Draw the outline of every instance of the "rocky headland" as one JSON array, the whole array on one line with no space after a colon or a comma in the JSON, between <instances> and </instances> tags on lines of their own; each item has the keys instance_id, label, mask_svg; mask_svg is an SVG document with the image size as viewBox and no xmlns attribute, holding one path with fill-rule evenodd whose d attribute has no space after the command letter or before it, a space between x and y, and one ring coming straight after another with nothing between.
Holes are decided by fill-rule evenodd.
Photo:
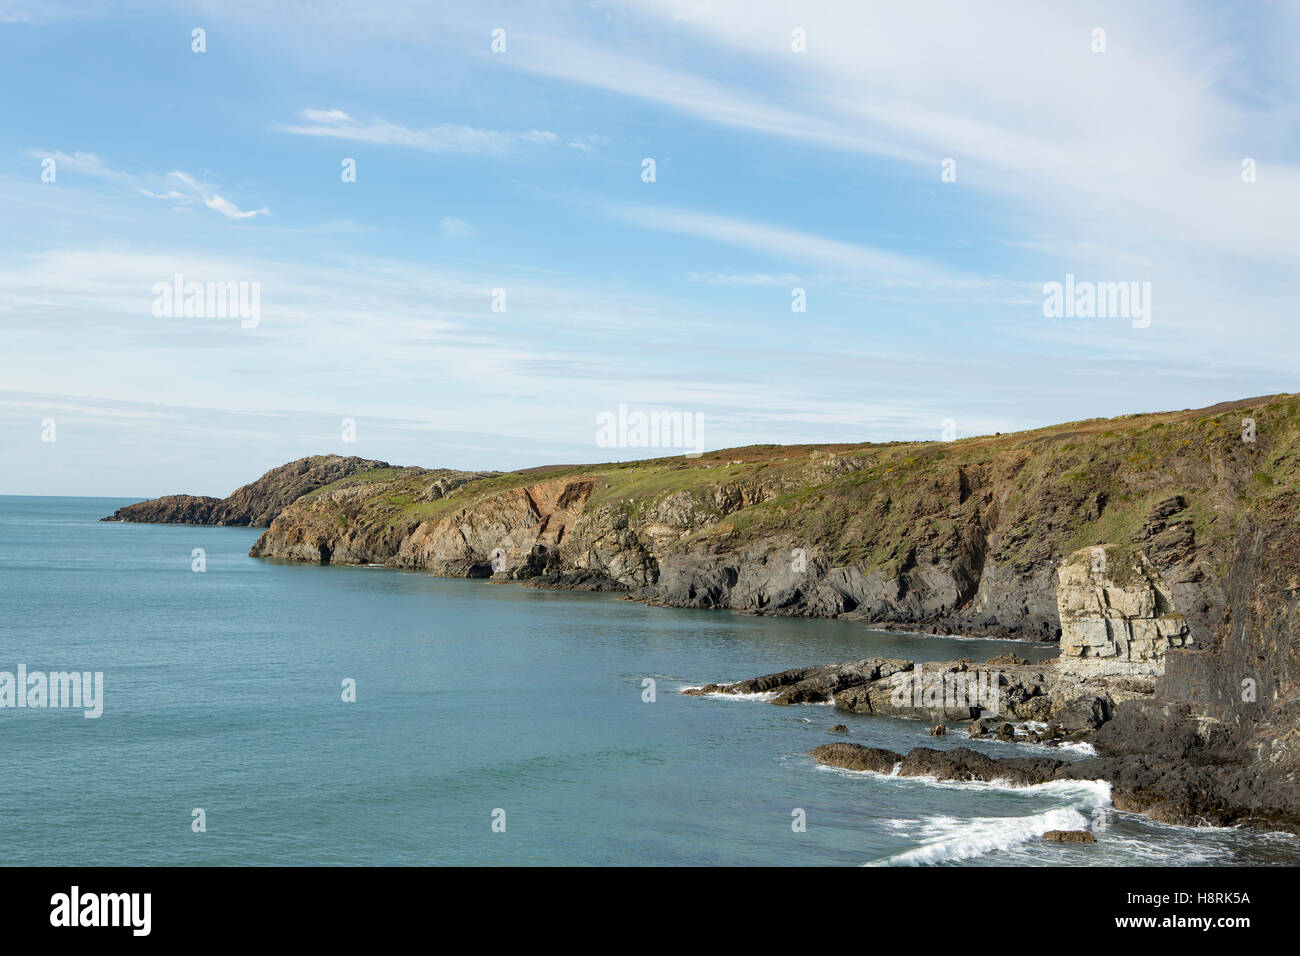
<instances>
[{"instance_id":1,"label":"rocky headland","mask_svg":"<svg viewBox=\"0 0 1300 956\"><path fill-rule=\"evenodd\" d=\"M146 523L177 523L206 525L267 527L287 506L305 494L358 473L390 468L386 462L334 455L321 455L300 459L272 469L255 481L240 488L224 499L183 494L168 495L127 506L100 520Z\"/></svg>"},{"instance_id":2,"label":"rocky headland","mask_svg":"<svg viewBox=\"0 0 1300 956\"><path fill-rule=\"evenodd\" d=\"M406 468L323 455L346 473L270 484L279 491L216 499L167 498L122 509L110 519L270 525L252 548L252 555L320 563L377 564L544 587L621 590L646 603L774 615L836 617L881 628L1059 642L1060 658L1053 664L996 663L1001 713L980 730L996 734L1004 722L1039 734L1084 735L1097 747L1097 758L1010 765L1027 780L1084 772L1114 782L1116 806L1171 820L1300 829L1300 699L1293 678L1300 658L1300 396L1280 395L1192 410L1089 420L1026 432L945 442L753 447L635 462L550 467L503 474ZM912 662L857 661L771 685L779 700L826 695L847 712L901 715L883 706L885 671ZM916 759L942 773L994 772L978 759L943 750ZM951 721L962 714L932 711L923 694L913 716ZM951 674L989 672L989 663L950 662Z\"/></svg>"}]
</instances>

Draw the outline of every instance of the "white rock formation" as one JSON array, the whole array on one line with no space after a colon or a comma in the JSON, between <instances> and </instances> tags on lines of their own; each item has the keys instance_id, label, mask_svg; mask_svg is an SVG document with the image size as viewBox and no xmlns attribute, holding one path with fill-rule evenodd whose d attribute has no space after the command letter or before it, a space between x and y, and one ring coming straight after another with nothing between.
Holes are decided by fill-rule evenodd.
<instances>
[{"instance_id":1,"label":"white rock formation","mask_svg":"<svg viewBox=\"0 0 1300 956\"><path fill-rule=\"evenodd\" d=\"M1145 555L1138 552L1130 580L1120 586L1111 575L1111 549L1107 545L1077 551L1059 568L1058 606L1061 628L1061 672L1082 676L1163 674L1165 649L1192 643L1186 619L1174 610L1169 590Z\"/></svg>"}]
</instances>

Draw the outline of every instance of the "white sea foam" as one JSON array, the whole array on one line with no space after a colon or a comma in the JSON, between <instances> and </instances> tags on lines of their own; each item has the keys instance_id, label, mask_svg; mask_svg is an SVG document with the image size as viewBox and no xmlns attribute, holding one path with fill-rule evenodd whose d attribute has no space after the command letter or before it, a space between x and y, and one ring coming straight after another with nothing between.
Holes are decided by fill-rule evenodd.
<instances>
[{"instance_id":1,"label":"white sea foam","mask_svg":"<svg viewBox=\"0 0 1300 956\"><path fill-rule=\"evenodd\" d=\"M771 692L747 693L748 694L715 692L702 695L697 695L710 699L742 700L755 701L769 701L774 699L778 696L777 692ZM682 686L681 693L690 690L698 690L704 685Z\"/></svg>"},{"instance_id":2,"label":"white sea foam","mask_svg":"<svg viewBox=\"0 0 1300 956\"><path fill-rule=\"evenodd\" d=\"M960 820L949 817L931 817L924 821L921 830L925 841L922 845L868 865L887 866L914 866L966 860L1014 847L1039 838L1050 830L1078 830L1088 828L1089 819L1074 807L1062 807L1023 817L979 817Z\"/></svg>"},{"instance_id":3,"label":"white sea foam","mask_svg":"<svg viewBox=\"0 0 1300 956\"><path fill-rule=\"evenodd\" d=\"M714 692L697 696L713 699L746 700L753 701L771 701L779 696L780 691L770 691L766 692L744 693ZM833 698L823 701L812 701L800 702L799 705L822 706L834 706ZM698 690L707 685L683 685L678 688L679 693Z\"/></svg>"},{"instance_id":4,"label":"white sea foam","mask_svg":"<svg viewBox=\"0 0 1300 956\"><path fill-rule=\"evenodd\" d=\"M1096 756L1097 752L1095 746L1089 742L1079 741L1064 742L1057 745L1057 749L1071 752L1087 756Z\"/></svg>"},{"instance_id":5,"label":"white sea foam","mask_svg":"<svg viewBox=\"0 0 1300 956\"><path fill-rule=\"evenodd\" d=\"M942 780L931 775L901 776L901 762L895 764L890 773L884 774L869 770L854 770L817 763L812 766L818 771L853 777L871 777L884 781L896 782L901 785L915 784L946 789L967 790L995 790L1026 794L1056 794L1067 797L1076 796L1093 806L1104 806L1110 804L1111 784L1104 780L1056 780L1026 785L1017 785L1006 779L996 779L992 781L970 781Z\"/></svg>"},{"instance_id":6,"label":"white sea foam","mask_svg":"<svg viewBox=\"0 0 1300 956\"><path fill-rule=\"evenodd\" d=\"M916 820L893 818L882 822L884 826L895 832L915 829L921 845L867 865L877 866L922 865L966 860L1015 847L1041 838L1043 834L1053 829L1074 830L1089 828L1089 815L1111 806L1111 784L1103 780L1062 780L1017 787L1008 780L982 781L948 781L926 776L904 777L898 775L899 764L888 774L865 771L853 771L818 764L818 770L860 778L866 776L900 787L920 786L969 791L1001 791L1031 797L1054 797L1064 802L1063 806L1024 816L962 818L945 815L935 815Z\"/></svg>"},{"instance_id":7,"label":"white sea foam","mask_svg":"<svg viewBox=\"0 0 1300 956\"><path fill-rule=\"evenodd\" d=\"M1027 730L1045 729L1046 725L1039 725L1036 729L1032 722L1015 727L1015 739L1005 740L994 737L982 737L982 742L994 745L1003 745L1046 754L1063 751L1083 756L1097 756L1097 751L1091 743L1083 741L1064 741L1056 743L1041 743L1030 739Z\"/></svg>"},{"instance_id":8,"label":"white sea foam","mask_svg":"<svg viewBox=\"0 0 1300 956\"><path fill-rule=\"evenodd\" d=\"M918 822L921 845L867 865L925 865L966 860L1015 847L1038 839L1051 829L1076 830L1089 828L1089 814L1110 806L1111 786L1107 781L1054 781L1017 788L1002 780L989 783L940 781L923 778L892 778L923 781L926 785L962 789L986 788L1041 796L1047 794L1063 798L1067 805L1028 815L1015 817L978 817L962 819L944 815L929 816Z\"/></svg>"}]
</instances>

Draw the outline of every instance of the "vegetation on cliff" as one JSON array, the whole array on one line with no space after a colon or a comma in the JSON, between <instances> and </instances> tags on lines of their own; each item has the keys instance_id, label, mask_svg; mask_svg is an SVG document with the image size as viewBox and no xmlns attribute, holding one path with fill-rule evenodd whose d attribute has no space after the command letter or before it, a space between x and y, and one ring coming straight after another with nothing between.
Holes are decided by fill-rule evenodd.
<instances>
[{"instance_id":1,"label":"vegetation on cliff","mask_svg":"<svg viewBox=\"0 0 1300 956\"><path fill-rule=\"evenodd\" d=\"M1058 635L1054 577L1062 559L1080 548L1106 543L1121 575L1140 549L1171 583L1193 628L1204 636L1223 610L1224 594L1215 586L1228 566L1231 541L1243 516L1285 507L1297 495L1300 399L1276 395L1197 410L1090 420L1019 433L937 442L807 446L758 446L635 462L553 467L499 474L385 468L361 472L308 493L285 510L254 548L254 555L425 568L441 575L499 575L554 586L621 587L649 601L685 606L737 608L765 613L824 616L853 615L891 626L1052 639Z\"/></svg>"}]
</instances>

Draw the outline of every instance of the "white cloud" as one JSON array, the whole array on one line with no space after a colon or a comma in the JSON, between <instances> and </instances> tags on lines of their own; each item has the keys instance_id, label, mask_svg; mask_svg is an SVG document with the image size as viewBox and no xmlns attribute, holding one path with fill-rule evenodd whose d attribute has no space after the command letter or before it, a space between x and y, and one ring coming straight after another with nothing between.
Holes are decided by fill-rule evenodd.
<instances>
[{"instance_id":1,"label":"white cloud","mask_svg":"<svg viewBox=\"0 0 1300 956\"><path fill-rule=\"evenodd\" d=\"M613 216L643 228L689 235L796 261L812 264L822 269L836 269L859 280L874 280L894 285L923 283L973 288L991 285L991 280L975 276L965 276L929 261L855 243L825 237L803 231L704 212L643 204L607 202L600 207Z\"/></svg>"},{"instance_id":2,"label":"white cloud","mask_svg":"<svg viewBox=\"0 0 1300 956\"><path fill-rule=\"evenodd\" d=\"M203 205L229 218L240 219L250 219L260 215L269 215L270 210L265 207L249 211L245 211L215 192L209 187L199 183L189 174L179 171L173 171L167 175L188 187L194 195L187 197L172 191L158 198L175 198L182 203L192 203L195 197L202 201Z\"/></svg>"},{"instance_id":3,"label":"white cloud","mask_svg":"<svg viewBox=\"0 0 1300 956\"><path fill-rule=\"evenodd\" d=\"M957 0L885 5L833 0L809 6L746 0L626 0L608 5L633 45L585 23L568 23L512 53L506 65L654 103L688 117L793 142L902 160L943 189L995 195L1025 216L1094 242L1095 262L1114 264L1154 255L1154 244L1177 243L1286 266L1300 254L1300 168L1289 145L1298 128L1291 100L1275 95L1271 75L1288 76L1284 37L1300 43L1300 19L1280 6L1257 12L1278 42L1264 45L1273 58L1262 64L1228 13L1169 0L1141 4L1103 3L1083 8L1010 0L993 17L982 6ZM1239 180L1239 163L1247 155L1260 159L1260 180L1250 188ZM940 162L949 156L957 161L958 183L939 185ZM806 29L808 53L792 53L789 34L793 24ZM1091 53L1091 29L1105 22L1108 52Z\"/></svg>"},{"instance_id":4,"label":"white cloud","mask_svg":"<svg viewBox=\"0 0 1300 956\"><path fill-rule=\"evenodd\" d=\"M500 132L447 123L419 129L404 126L381 119L361 121L340 110L304 109L300 114L306 124L277 124L276 128L282 132L298 135L324 137L406 147L436 153L450 152L489 155L501 155L528 144L552 145L560 141L554 132L533 129L518 133Z\"/></svg>"},{"instance_id":5,"label":"white cloud","mask_svg":"<svg viewBox=\"0 0 1300 956\"><path fill-rule=\"evenodd\" d=\"M189 211L185 207L198 202L215 211L230 218L248 219L271 212L265 207L249 211L243 210L185 172L173 171L162 177L152 174L139 175L108 167L100 157L91 152L78 152L67 154L60 151L44 151L32 149L26 151L26 155L37 158L51 158L55 160L56 175L70 169L74 172L129 187L139 194L146 197L174 203L178 211ZM189 192L182 192L168 186L180 182Z\"/></svg>"},{"instance_id":6,"label":"white cloud","mask_svg":"<svg viewBox=\"0 0 1300 956\"><path fill-rule=\"evenodd\" d=\"M206 206L228 217L238 219L247 219L270 213L268 208L262 207L256 210L244 211L219 195L215 194L203 200Z\"/></svg>"}]
</instances>

